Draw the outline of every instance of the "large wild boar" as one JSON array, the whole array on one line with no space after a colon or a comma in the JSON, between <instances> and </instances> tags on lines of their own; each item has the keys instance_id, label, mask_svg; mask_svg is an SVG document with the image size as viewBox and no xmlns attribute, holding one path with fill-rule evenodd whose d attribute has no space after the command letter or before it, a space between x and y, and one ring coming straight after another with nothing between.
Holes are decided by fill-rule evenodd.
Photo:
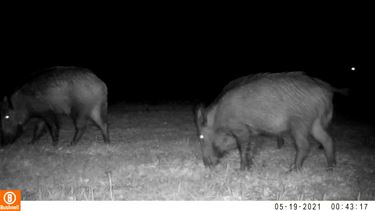
<instances>
[{"instance_id":1,"label":"large wild boar","mask_svg":"<svg viewBox=\"0 0 375 211\"><path fill-rule=\"evenodd\" d=\"M308 136L312 135L324 147L329 169L336 164L333 141L326 130L332 118L333 110L332 99L334 89L328 84L318 79L309 77L302 72L290 72L288 73L263 73L241 78L229 84L214 102L206 108L199 107L196 112L196 121L201 141L201 147L205 166L211 167L217 164L230 142L234 139L240 154L240 170L250 169L252 161L250 149L255 139L265 135L277 136L280 141L283 137L290 137L295 140L297 151L292 169L300 170L309 150Z\"/></svg>"},{"instance_id":2,"label":"large wild boar","mask_svg":"<svg viewBox=\"0 0 375 211\"><path fill-rule=\"evenodd\" d=\"M40 120L36 125L34 129L34 133L30 143L35 143L43 134L46 127L49 131L54 145L58 145L59 133L59 124L57 116L59 114L69 115L73 120L75 131L71 145L76 145L83 134L87 126L88 120L92 120L100 129L105 143L110 143L108 131L107 118L107 88L105 83L89 70L84 68L59 66L50 68L34 78L13 93L9 100L5 96L1 108L1 123L2 145L8 144L14 142L21 133L30 119L36 118Z\"/></svg>"}]
</instances>

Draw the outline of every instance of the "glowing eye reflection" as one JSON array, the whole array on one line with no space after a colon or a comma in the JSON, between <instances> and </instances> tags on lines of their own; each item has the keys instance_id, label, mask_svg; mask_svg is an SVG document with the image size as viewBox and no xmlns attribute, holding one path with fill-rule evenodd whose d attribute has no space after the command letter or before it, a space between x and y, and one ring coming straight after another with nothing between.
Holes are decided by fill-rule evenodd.
<instances>
[{"instance_id":1,"label":"glowing eye reflection","mask_svg":"<svg viewBox=\"0 0 375 211\"><path fill-rule=\"evenodd\" d=\"M200 139L204 139L204 135L201 134L199 137Z\"/></svg>"},{"instance_id":2,"label":"glowing eye reflection","mask_svg":"<svg viewBox=\"0 0 375 211\"><path fill-rule=\"evenodd\" d=\"M4 115L6 116L3 118L8 119L11 117L9 115Z\"/></svg>"}]
</instances>

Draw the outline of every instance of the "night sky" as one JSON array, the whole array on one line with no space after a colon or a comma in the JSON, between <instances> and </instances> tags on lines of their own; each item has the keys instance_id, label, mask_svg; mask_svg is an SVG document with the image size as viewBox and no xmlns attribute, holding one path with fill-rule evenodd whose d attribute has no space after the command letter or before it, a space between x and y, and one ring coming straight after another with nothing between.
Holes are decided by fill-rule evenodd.
<instances>
[{"instance_id":1,"label":"night sky","mask_svg":"<svg viewBox=\"0 0 375 211\"><path fill-rule=\"evenodd\" d=\"M360 119L366 118L372 121L373 116L374 82L370 73L374 69L372 45L368 42L371 37L370 29L362 28L349 17L340 21L326 21L306 20L299 22L297 18L272 18L266 21L263 17L243 19L246 15L239 17L230 15L216 16L210 14L198 15L192 12L183 12L141 11L127 13L132 9L127 9L122 16L117 12L104 16L94 12L77 16L78 11L72 16L61 12L53 16L54 10L37 18L28 18L18 21L7 22L2 31L5 35L2 45L1 95L6 95L34 72L41 69L57 65L72 65L90 68L108 84L110 105L119 102L163 103L168 102L210 102L228 82L238 77L252 73L265 72L304 71L310 75L318 77L339 88L349 88L352 93L348 96L338 96L336 100L339 111Z\"/></svg>"}]
</instances>

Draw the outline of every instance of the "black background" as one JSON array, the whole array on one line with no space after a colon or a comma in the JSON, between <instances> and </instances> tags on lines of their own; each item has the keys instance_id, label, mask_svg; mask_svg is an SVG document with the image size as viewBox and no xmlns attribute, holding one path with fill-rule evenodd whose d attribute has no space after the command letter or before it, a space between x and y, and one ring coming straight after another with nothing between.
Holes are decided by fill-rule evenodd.
<instances>
[{"instance_id":1,"label":"black background","mask_svg":"<svg viewBox=\"0 0 375 211\"><path fill-rule=\"evenodd\" d=\"M350 88L350 95L335 97L335 104L338 111L355 119L373 121L374 78L371 73L373 69L373 49L371 26L366 12L349 6L345 9L331 8L308 11L306 7L289 10L264 8L259 14L257 7L238 7L191 5L146 5L115 5L111 7L100 5L69 6L66 10L64 5L49 5L48 9L32 10L25 9L7 14L3 19L2 34L2 42L1 95L8 95L17 86L34 72L47 67L58 65L72 65L90 68L108 84L110 103L125 102L155 103L176 102L194 103L201 102L210 102L229 81L244 75L260 72L304 71L313 76L318 77L339 88ZM357 68L352 72L351 67Z\"/></svg>"}]
</instances>

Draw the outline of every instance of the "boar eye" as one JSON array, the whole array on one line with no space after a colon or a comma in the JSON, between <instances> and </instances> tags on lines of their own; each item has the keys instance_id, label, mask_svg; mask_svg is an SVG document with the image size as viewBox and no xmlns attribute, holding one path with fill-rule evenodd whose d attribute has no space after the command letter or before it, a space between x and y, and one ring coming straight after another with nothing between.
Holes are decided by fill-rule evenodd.
<instances>
[{"instance_id":1,"label":"boar eye","mask_svg":"<svg viewBox=\"0 0 375 211\"><path fill-rule=\"evenodd\" d=\"M204 135L201 134L199 137L200 139L204 139Z\"/></svg>"}]
</instances>

